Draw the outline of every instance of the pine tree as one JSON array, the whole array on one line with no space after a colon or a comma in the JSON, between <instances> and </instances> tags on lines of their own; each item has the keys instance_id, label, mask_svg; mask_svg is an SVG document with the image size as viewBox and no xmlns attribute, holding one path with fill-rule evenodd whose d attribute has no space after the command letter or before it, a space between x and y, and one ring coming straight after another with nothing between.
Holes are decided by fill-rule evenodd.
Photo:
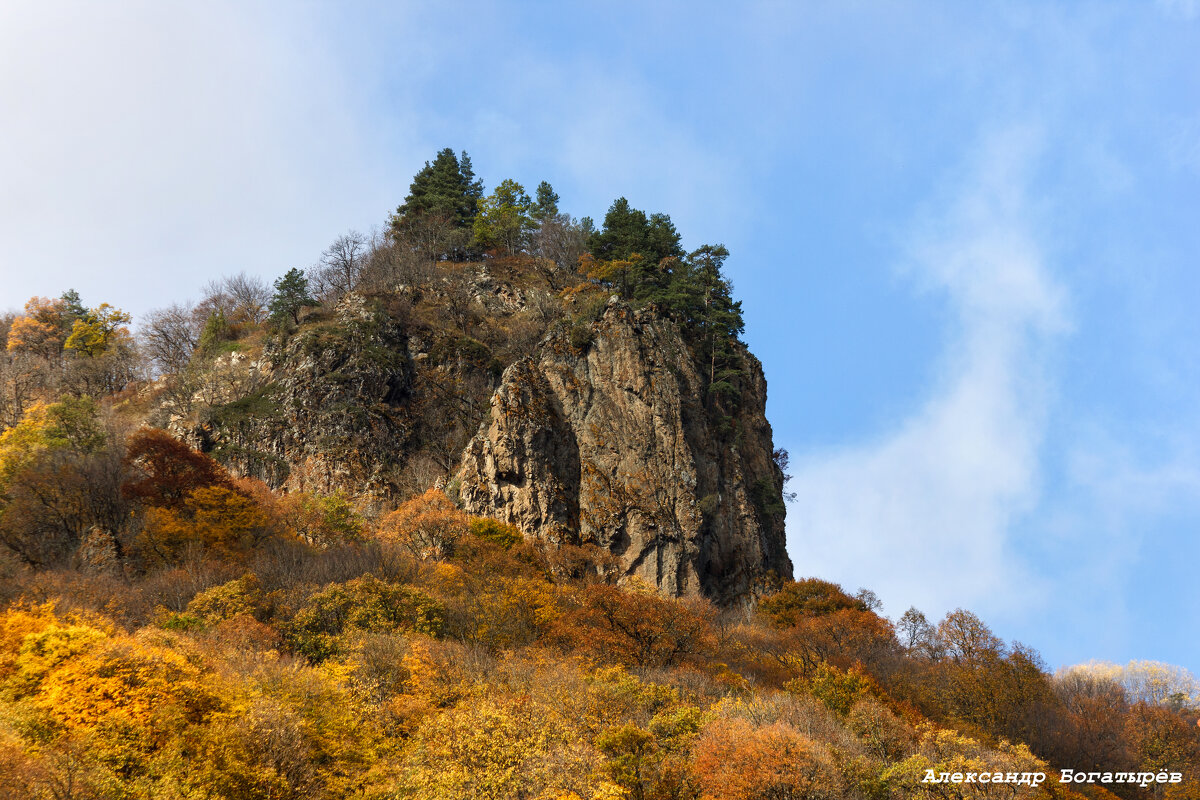
<instances>
[{"instance_id":1,"label":"pine tree","mask_svg":"<svg viewBox=\"0 0 1200 800\"><path fill-rule=\"evenodd\" d=\"M63 311L64 325L71 326L75 320L84 318L87 313L87 309L82 305L81 298L78 292L74 288L66 290L60 298L64 304Z\"/></svg>"},{"instance_id":2,"label":"pine tree","mask_svg":"<svg viewBox=\"0 0 1200 800\"><path fill-rule=\"evenodd\" d=\"M632 208L626 198L622 197L614 201L606 213L602 229L592 234L587 243L589 251L598 261L625 259L636 253L641 255L640 250L644 248L649 224L644 212Z\"/></svg>"},{"instance_id":3,"label":"pine tree","mask_svg":"<svg viewBox=\"0 0 1200 800\"><path fill-rule=\"evenodd\" d=\"M644 255L656 262L669 258L680 258L684 256L684 252L681 246L681 238L669 216L661 213L657 213L650 216L646 232L645 240Z\"/></svg>"},{"instance_id":4,"label":"pine tree","mask_svg":"<svg viewBox=\"0 0 1200 800\"><path fill-rule=\"evenodd\" d=\"M536 199L532 211L533 218L540 222L553 217L559 213L558 202L560 198L554 191L550 183L546 181L541 181L536 190Z\"/></svg>"},{"instance_id":5,"label":"pine tree","mask_svg":"<svg viewBox=\"0 0 1200 800\"><path fill-rule=\"evenodd\" d=\"M292 268L283 276L274 282L275 292L269 304L270 320L277 325L298 324L300 311L303 307L313 307L319 305L309 294L308 281L303 272L297 268Z\"/></svg>"},{"instance_id":6,"label":"pine tree","mask_svg":"<svg viewBox=\"0 0 1200 800\"><path fill-rule=\"evenodd\" d=\"M642 211L632 208L625 197L615 200L607 212L601 231L592 233L588 238L589 251L600 265L610 262L628 262L628 266L623 268L621 285L627 288L621 293L640 304L663 304L672 282L672 275L684 253L680 244L680 237L667 214L654 214L649 217Z\"/></svg>"},{"instance_id":7,"label":"pine tree","mask_svg":"<svg viewBox=\"0 0 1200 800\"><path fill-rule=\"evenodd\" d=\"M693 296L699 303L686 311L691 320L689 326L693 331L697 358L707 369L707 392L714 406L732 411L731 405L741 394L742 359L737 344L744 327L740 301L732 300L732 285L722 273L723 264L729 253L723 245L706 245L688 255L690 279L697 288Z\"/></svg>"},{"instance_id":8,"label":"pine tree","mask_svg":"<svg viewBox=\"0 0 1200 800\"><path fill-rule=\"evenodd\" d=\"M479 203L483 196L483 184L481 179L477 179L473 171L472 161L464 149L459 156L459 164L464 186L464 196L469 215L472 220Z\"/></svg>"},{"instance_id":9,"label":"pine tree","mask_svg":"<svg viewBox=\"0 0 1200 800\"><path fill-rule=\"evenodd\" d=\"M424 215L442 217L455 227L470 231L476 214L478 202L482 195L482 183L475 179L470 159L464 150L460 158L449 148L443 148L432 163L426 162L425 167L414 176L408 196L392 217L392 228L395 233L401 234Z\"/></svg>"},{"instance_id":10,"label":"pine tree","mask_svg":"<svg viewBox=\"0 0 1200 800\"><path fill-rule=\"evenodd\" d=\"M628 259L635 255L652 264L656 264L665 258L684 256L679 235L668 215L659 213L648 217L643 211L632 208L626 198L620 197L608 208L601 231L592 233L588 240L589 251L597 260Z\"/></svg>"}]
</instances>

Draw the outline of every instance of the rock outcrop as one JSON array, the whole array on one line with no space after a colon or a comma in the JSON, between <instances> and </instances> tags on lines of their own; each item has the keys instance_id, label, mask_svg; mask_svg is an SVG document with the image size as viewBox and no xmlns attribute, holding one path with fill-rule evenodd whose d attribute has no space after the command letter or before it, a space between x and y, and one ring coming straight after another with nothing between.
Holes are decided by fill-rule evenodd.
<instances>
[{"instance_id":1,"label":"rock outcrop","mask_svg":"<svg viewBox=\"0 0 1200 800\"><path fill-rule=\"evenodd\" d=\"M411 430L411 404L414 373L406 330L377 302L366 302L361 296L351 295L340 304L331 319L310 324L281 344L268 346L264 373L251 390L244 390L236 401L210 406L190 437L238 474L260 478L273 487L327 493L343 491L378 507L392 499L396 488L395 473L407 446Z\"/></svg>"},{"instance_id":2,"label":"rock outcrop","mask_svg":"<svg viewBox=\"0 0 1200 800\"><path fill-rule=\"evenodd\" d=\"M740 344L737 406L727 414L704 400L707 383L677 325L653 309L636 310L615 300L547 316L525 346L501 349L468 335L464 324L439 324L427 314L442 301L379 293L368 298L350 294L327 316L309 318L291 335L273 340L254 363L238 365L238 381L225 381L236 396L207 405L183 433L238 474L257 477L276 488L351 495L378 513L442 480L468 512L497 517L550 544L594 544L615 554L627 577L639 577L673 596L704 595L725 606L749 600L777 577L790 579L792 568L784 547L783 475L773 458L771 429L765 417L766 385L759 362ZM535 317L519 290L488 277L473 299L483 322L509 332ZM420 301L426 317L412 312Z\"/></svg>"},{"instance_id":3,"label":"rock outcrop","mask_svg":"<svg viewBox=\"0 0 1200 800\"><path fill-rule=\"evenodd\" d=\"M456 477L460 501L468 511L512 522L530 534L553 543L594 543L617 555L628 576L638 576L674 596L703 595L727 605L755 595L773 575L790 579L793 568L784 548L782 472L774 462L770 426L765 417L765 382L758 360L743 351L746 383L735 420L722 432L703 402L703 382L676 325L649 311L635 311L613 300L592 328L589 343L561 331L547 335L537 353L507 367L493 396L490 415L466 449Z\"/></svg>"}]
</instances>

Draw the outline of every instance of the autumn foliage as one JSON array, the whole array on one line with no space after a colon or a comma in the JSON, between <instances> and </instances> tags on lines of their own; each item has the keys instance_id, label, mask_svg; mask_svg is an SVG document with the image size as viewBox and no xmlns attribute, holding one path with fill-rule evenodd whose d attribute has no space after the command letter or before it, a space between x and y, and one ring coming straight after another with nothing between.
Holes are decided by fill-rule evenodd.
<instances>
[{"instance_id":1,"label":"autumn foliage","mask_svg":"<svg viewBox=\"0 0 1200 800\"><path fill-rule=\"evenodd\" d=\"M682 601L663 598L644 586L628 591L610 585L597 583L582 588L571 598L570 611L556 628L565 648L593 653L602 658L635 667L668 667L704 659L715 651L712 621L715 611L703 600Z\"/></svg>"},{"instance_id":2,"label":"autumn foliage","mask_svg":"<svg viewBox=\"0 0 1200 800\"><path fill-rule=\"evenodd\" d=\"M102 456L120 478L71 499L70 483L59 484L54 507L92 519L83 498L109 495L119 506L122 575L40 566L9 597L0 622L0 777L20 797L53 797L67 784L81 797L334 798L510 798L686 800L943 797L922 780L925 771L1051 771L1051 763L1110 769L1185 771L1200 760L1200 738L1180 675L1146 669L1113 676L1099 668L1051 677L1030 649L1004 643L976 616L960 608L934 626L912 611L899 629L867 600L817 578L785 583L751 609L722 611L701 598L668 598L630 576L597 548L548 548L508 523L467 515L440 490L428 490L373 522L341 495L279 494L257 480L233 478L216 462L163 432L141 428L123 440L99 426L95 405L74 401L33 407L21 423L0 436L1 526L27 519L39 469L83 470ZM1052 783L1018 790L1014 798L1079 798L1070 788ZM1119 788L1126 800L1159 797L1134 786ZM1193 781L1160 796L1187 797ZM987 797L971 787L961 797Z\"/></svg>"},{"instance_id":3,"label":"autumn foliage","mask_svg":"<svg viewBox=\"0 0 1200 800\"><path fill-rule=\"evenodd\" d=\"M443 492L437 489L430 489L423 494L405 503L382 520L380 527L381 537L406 549L418 558L444 558L452 553L456 542L469 532L469 517L456 507Z\"/></svg>"},{"instance_id":4,"label":"autumn foliage","mask_svg":"<svg viewBox=\"0 0 1200 800\"><path fill-rule=\"evenodd\" d=\"M706 248L684 258L669 219L616 203L576 278L563 277L581 261L583 230L556 251L544 238L546 219L568 229L546 184L536 207L516 190L479 212L469 162L443 153L417 195L399 211L391 242L365 260L330 261L314 300L299 269L276 285L274 327L260 328L270 291L245 280L224 283L198 307L175 309L154 319L155 365L175 371L152 382L135 381L127 314L106 304L86 309L73 294L32 300L5 322L0 407L0 798L365 799L698 800L1081 798L1077 786L929 784L926 772L1150 771L1184 775L1171 786L1088 788L1087 798L1137 800L1200 797L1200 686L1186 670L1152 663L1084 665L1052 675L1032 648L1004 641L975 614L958 608L933 623L915 609L889 620L873 595L816 578L780 582L738 608L718 608L699 595L667 598L598 541L550 545L510 522L469 515L432 482L452 469L459 446L422 451L427 464L396 478L403 491L351 495L307 474L285 483L286 467L219 435L220 416L253 431L256 417L274 414L276 399L239 354L298 326L330 335L331 304L371 275L390 285L411 280L453 306L453 347L435 332L427 368L455 377L453 362L474 359L491 370L511 333L536 342L562 307L531 321L540 288L504 328L487 330L460 275L473 246L496 247L498 270L535 262L551 272L577 318L563 320L577 349L591 343L590 311L614 292L667 309L698 343L705 364L707 412L732 412L740 314L719 271L723 249ZM415 440L447 425L466 437L477 428L479 407L456 388L433 403L411 433ZM431 330L443 308L414 292L399 305ZM209 453L200 452L148 420L195 433ZM483 401L497 372L480 381Z\"/></svg>"},{"instance_id":5,"label":"autumn foliage","mask_svg":"<svg viewBox=\"0 0 1200 800\"><path fill-rule=\"evenodd\" d=\"M176 508L182 507L197 489L216 487L232 488L231 480L225 470L210 457L193 449L161 429L145 428L131 435L126 446L126 463L134 473L121 487L125 496L155 507Z\"/></svg>"},{"instance_id":6,"label":"autumn foliage","mask_svg":"<svg viewBox=\"0 0 1200 800\"><path fill-rule=\"evenodd\" d=\"M693 764L704 796L713 800L774 800L778 798L794 798L798 800L815 800L842 797L841 782L828 751L791 726L779 722L759 727L744 720L722 720L709 727L697 743Z\"/></svg>"},{"instance_id":7,"label":"autumn foliage","mask_svg":"<svg viewBox=\"0 0 1200 800\"><path fill-rule=\"evenodd\" d=\"M127 587L61 572L51 605L17 600L0 613L0 776L22 796L47 797L68 780L81 796L368 798L642 798L646 800L942 797L921 780L926 771L1047 771L1049 753L1006 738L1004 732L1039 708L1059 709L1041 721L1073 744L1070 758L1091 757L1138 769L1184 770L1198 758L1194 717L1077 679L1064 695L1022 647L1007 647L968 612L955 612L941 627L945 656L923 662L905 654L898 641L885 648L886 621L830 583L786 586L756 614L723 614L703 601L665 598L633 580L617 586L584 569L583 577L558 577L547 553L503 524L464 515L440 495L426 494L357 539L316 544L277 528L283 518L260 487L217 482L192 489L179 504L145 506L143 528L164 560ZM1019 789L1014 798L1080 798L1065 786ZM843 634L826 627L839 619L868 634ZM417 541L452 541L445 551L411 546ZM814 638L827 656L810 668ZM1121 796L1151 798L1137 787Z\"/></svg>"},{"instance_id":8,"label":"autumn foliage","mask_svg":"<svg viewBox=\"0 0 1200 800\"><path fill-rule=\"evenodd\" d=\"M56 356L61 350L67 336L65 328L66 319L66 308L63 300L33 297L25 305L25 314L14 319L8 333L7 349L12 352L25 352L48 358Z\"/></svg>"},{"instance_id":9,"label":"autumn foliage","mask_svg":"<svg viewBox=\"0 0 1200 800\"><path fill-rule=\"evenodd\" d=\"M274 533L267 516L252 499L228 486L214 485L197 487L176 507L151 507L147 510L138 544L148 555L168 563L178 561L192 547L216 558L227 558L248 553Z\"/></svg>"}]
</instances>

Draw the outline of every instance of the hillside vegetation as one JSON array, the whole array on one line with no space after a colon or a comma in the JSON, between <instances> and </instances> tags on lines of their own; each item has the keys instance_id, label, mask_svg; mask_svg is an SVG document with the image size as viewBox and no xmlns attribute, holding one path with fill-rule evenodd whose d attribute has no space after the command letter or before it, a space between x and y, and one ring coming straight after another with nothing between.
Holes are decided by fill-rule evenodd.
<instances>
[{"instance_id":1,"label":"hillside vegetation","mask_svg":"<svg viewBox=\"0 0 1200 800\"><path fill-rule=\"evenodd\" d=\"M341 235L310 270L291 269L269 287L242 274L210 283L200 302L156 310L131 333L129 315L106 303L88 308L77 294L32 299L0 329L0 798L520 798L524 800L796 800L802 798L1200 798L1200 696L1190 674L1158 664L1086 665L1051 675L1033 648L1000 640L978 616L960 608L935 623L915 609L889 620L872 593L765 569L725 595L630 565L625 543L603 532L655 530L654 548L691 547L677 522L689 513L697 540L740 548L723 520L737 518L755 531L782 531L787 453L769 448L769 426L750 422L766 395L758 365L740 340L743 324L718 244L685 253L670 218L615 201L600 226L559 212L555 191L544 181L532 195L511 179L485 194L466 155L444 150L420 172L383 233ZM543 428L516 425L551 393L505 394L540 363L567 382L614 340L613 328L687 343L682 359L657 364L654 383L697 381L686 421L744 497L744 507L713 491L683 504L654 474L635 476L641 495L603 475L591 477L589 504L560 528L530 529L480 512L463 480L462 453L481 430L522 431L533 448ZM722 460L757 436L763 462ZM1060 781L1060 768L1095 775L1090 782ZM588 445L620 450L598 431ZM480 443L474 463L497 457Z\"/></svg>"}]
</instances>

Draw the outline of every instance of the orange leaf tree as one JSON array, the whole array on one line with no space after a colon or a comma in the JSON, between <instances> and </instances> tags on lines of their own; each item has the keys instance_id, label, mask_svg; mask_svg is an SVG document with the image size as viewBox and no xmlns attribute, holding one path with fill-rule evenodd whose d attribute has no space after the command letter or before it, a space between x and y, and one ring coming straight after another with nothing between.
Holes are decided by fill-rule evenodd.
<instances>
[{"instance_id":1,"label":"orange leaf tree","mask_svg":"<svg viewBox=\"0 0 1200 800\"><path fill-rule=\"evenodd\" d=\"M456 542L470 530L470 518L463 512L440 490L432 488L420 496L405 503L384 518L379 527L379 534L383 540L399 544L421 559L439 559L448 557L453 551Z\"/></svg>"}]
</instances>

